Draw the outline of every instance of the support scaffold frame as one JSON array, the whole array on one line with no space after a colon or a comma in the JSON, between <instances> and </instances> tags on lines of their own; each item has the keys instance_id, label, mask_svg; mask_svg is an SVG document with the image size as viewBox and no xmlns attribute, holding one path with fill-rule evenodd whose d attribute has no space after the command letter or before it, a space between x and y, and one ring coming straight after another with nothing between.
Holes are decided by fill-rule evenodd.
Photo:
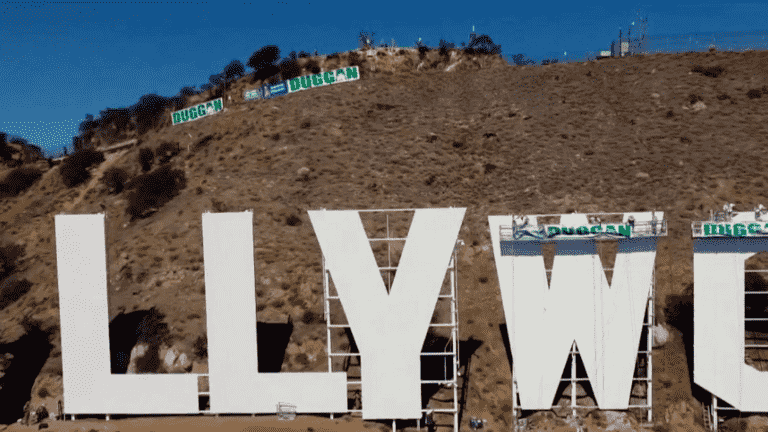
<instances>
[{"instance_id":1,"label":"support scaffold frame","mask_svg":"<svg viewBox=\"0 0 768 432\"><path fill-rule=\"evenodd\" d=\"M452 388L453 403L451 408L421 408L422 417L418 422L419 431L421 429L422 421L427 413L443 413L452 414L454 432L459 432L459 413L458 378L460 374L459 340L458 291L458 270L457 266L458 252L458 246L463 245L463 241L457 240L448 265L446 269L450 276L450 294L439 294L438 299L450 299L451 322L445 323L430 322L430 327L450 327L451 335L448 342L453 351L448 352L422 352L420 356L442 356L450 358L453 367L451 379L437 380L421 380L421 385L430 384L438 384ZM324 294L324 313L325 317L328 360L328 371L333 372L333 358L340 357L348 359L354 357L360 357L360 353L344 352L332 352L331 328L349 328L349 324L333 324L330 304L331 300L338 301L339 297L330 295L331 282L330 277L330 272L326 266L324 255L322 261L323 286ZM387 266L378 267L380 271L387 271L387 275L391 278L391 272L398 268L391 265L391 248L392 242L406 242L408 237L391 237L389 215L396 212L414 212L418 209L376 209L372 210L358 210L359 213L386 213L386 238L369 238L369 243L380 242L387 242L388 259ZM362 385L361 381L347 380L348 389L360 389ZM362 414L362 409L349 409L345 412L337 414ZM392 431L396 431L396 419L392 419ZM445 375L447 375L447 361L445 365ZM335 418L333 412L329 418ZM388 286L392 286L390 278Z\"/></svg>"},{"instance_id":2,"label":"support scaffold frame","mask_svg":"<svg viewBox=\"0 0 768 432\"><path fill-rule=\"evenodd\" d=\"M646 410L646 419L648 424L652 423L653 357L653 328L655 324L654 304L656 281L656 272L654 264L651 289L647 300L646 311L644 316L643 325L646 336L646 346L644 351L641 347L643 341L638 345L635 370L633 376L633 389L636 383L646 382L646 398L637 398L646 401L641 404L630 404L628 408ZM600 409L595 405L578 405L576 384L580 382L589 382L589 377L577 375L577 360L581 360L575 341L571 347L569 355L571 364L570 377L561 377L561 382L568 382L571 389L570 402L571 414L574 418L579 418L579 410ZM515 432L526 429L525 420L521 419L523 410L520 406L516 374L514 370L514 359L512 359L512 407L513 423ZM666 219L658 222L658 232L655 223L638 224L644 230L653 235L666 235ZM594 238L592 241L597 241L598 251L598 259L603 256L602 244L606 241L616 240L604 238ZM614 217L625 213L601 213L586 213L591 217ZM563 216L560 214L548 214L544 215L531 215L538 218L545 218ZM614 269L603 266L602 271L612 273ZM638 371L645 368L645 376L638 376ZM546 269L547 275L551 276L552 268ZM561 239L543 240L556 243ZM645 355L646 361L642 362L643 355ZM509 230L510 226L501 228Z\"/></svg>"}]
</instances>

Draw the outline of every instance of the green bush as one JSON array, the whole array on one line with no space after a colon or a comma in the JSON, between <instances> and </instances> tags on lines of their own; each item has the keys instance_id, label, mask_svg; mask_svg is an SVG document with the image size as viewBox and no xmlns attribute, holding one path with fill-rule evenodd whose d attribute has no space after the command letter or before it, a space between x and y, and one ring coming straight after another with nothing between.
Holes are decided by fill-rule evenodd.
<instances>
[{"instance_id":1,"label":"green bush","mask_svg":"<svg viewBox=\"0 0 768 432\"><path fill-rule=\"evenodd\" d=\"M0 198L11 197L16 197L35 183L42 175L42 171L32 168L17 168L10 172L0 183Z\"/></svg>"},{"instance_id":2,"label":"green bush","mask_svg":"<svg viewBox=\"0 0 768 432\"><path fill-rule=\"evenodd\" d=\"M350 66L358 66L361 70L360 72L362 73L362 67L365 62L365 59L358 53L353 51L349 53L348 60Z\"/></svg>"},{"instance_id":3,"label":"green bush","mask_svg":"<svg viewBox=\"0 0 768 432\"><path fill-rule=\"evenodd\" d=\"M93 166L97 166L105 160L103 153L89 148L85 148L72 154L63 161L60 170L60 174L66 187L71 188L76 186L84 182L90 178L90 173L86 170Z\"/></svg>"},{"instance_id":4,"label":"green bush","mask_svg":"<svg viewBox=\"0 0 768 432\"><path fill-rule=\"evenodd\" d=\"M140 175L126 184L125 189L132 190L128 197L128 205L125 212L130 216L132 221L136 219L145 217L152 208L157 209L175 197L182 190L186 187L186 180L183 170L172 170L169 165L163 165L154 172Z\"/></svg>"},{"instance_id":5,"label":"green bush","mask_svg":"<svg viewBox=\"0 0 768 432\"><path fill-rule=\"evenodd\" d=\"M281 78L286 81L301 75L301 68L296 60L291 58L286 58L280 62L278 66L280 70Z\"/></svg>"},{"instance_id":6,"label":"green bush","mask_svg":"<svg viewBox=\"0 0 768 432\"><path fill-rule=\"evenodd\" d=\"M110 194L119 194L124 188L125 183L128 181L128 175L126 171L120 168L113 167L107 170L104 174L101 179L102 183L107 186L108 190Z\"/></svg>"},{"instance_id":7,"label":"green bush","mask_svg":"<svg viewBox=\"0 0 768 432\"><path fill-rule=\"evenodd\" d=\"M31 290L32 283L25 279L20 279L13 275L0 282L0 310L2 310L19 299Z\"/></svg>"},{"instance_id":8,"label":"green bush","mask_svg":"<svg viewBox=\"0 0 768 432\"><path fill-rule=\"evenodd\" d=\"M321 69L317 61L313 59L311 59L305 63L304 68L305 71L312 74L317 74L321 72Z\"/></svg>"},{"instance_id":9,"label":"green bush","mask_svg":"<svg viewBox=\"0 0 768 432\"><path fill-rule=\"evenodd\" d=\"M155 153L159 160L160 164L164 164L170 161L174 157L180 153L180 146L178 142L165 142L156 149Z\"/></svg>"},{"instance_id":10,"label":"green bush","mask_svg":"<svg viewBox=\"0 0 768 432\"><path fill-rule=\"evenodd\" d=\"M208 353L207 352L207 337L204 335L198 337L195 341L193 345L193 351L196 356L201 359L207 358Z\"/></svg>"},{"instance_id":11,"label":"green bush","mask_svg":"<svg viewBox=\"0 0 768 432\"><path fill-rule=\"evenodd\" d=\"M170 338L170 332L168 324L165 321L166 315L159 311L155 307L151 307L148 314L142 319L136 331L138 336L137 342L142 343L146 343L154 346L158 346L163 343L168 342Z\"/></svg>"},{"instance_id":12,"label":"green bush","mask_svg":"<svg viewBox=\"0 0 768 432\"><path fill-rule=\"evenodd\" d=\"M691 71L694 72L699 73L705 76L716 78L725 72L725 70L722 66L718 66L706 67L699 65L695 65Z\"/></svg>"},{"instance_id":13,"label":"green bush","mask_svg":"<svg viewBox=\"0 0 768 432\"><path fill-rule=\"evenodd\" d=\"M279 49L276 45L268 45L261 48L252 54L247 63L247 66L254 69L253 75L253 81L265 80L275 75L281 71L275 63L280 58Z\"/></svg>"},{"instance_id":14,"label":"green bush","mask_svg":"<svg viewBox=\"0 0 768 432\"><path fill-rule=\"evenodd\" d=\"M152 149L146 148L142 148L139 152L138 159L139 157L139 164L141 165L142 171L146 172L150 170L154 161L155 155Z\"/></svg>"}]
</instances>

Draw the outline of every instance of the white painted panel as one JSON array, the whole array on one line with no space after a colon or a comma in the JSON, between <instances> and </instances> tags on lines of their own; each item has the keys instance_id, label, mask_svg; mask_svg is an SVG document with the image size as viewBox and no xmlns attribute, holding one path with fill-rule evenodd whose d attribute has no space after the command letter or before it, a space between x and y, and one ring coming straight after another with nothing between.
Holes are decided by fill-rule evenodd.
<instances>
[{"instance_id":1,"label":"white painted panel","mask_svg":"<svg viewBox=\"0 0 768 432\"><path fill-rule=\"evenodd\" d=\"M236 213L203 213L202 218L205 276L209 379L211 412L251 413L254 406L255 381L258 370L257 362L255 282L253 239L253 217L251 212Z\"/></svg>"},{"instance_id":2,"label":"white painted panel","mask_svg":"<svg viewBox=\"0 0 768 432\"><path fill-rule=\"evenodd\" d=\"M761 372L745 364L744 339L745 330L744 319L744 282L745 261L754 254L768 250L768 239L754 238L730 238L726 239L694 239L694 382L739 410L746 412L768 412L768 372Z\"/></svg>"},{"instance_id":3,"label":"white painted panel","mask_svg":"<svg viewBox=\"0 0 768 432\"><path fill-rule=\"evenodd\" d=\"M58 282L59 286L65 411L69 414L129 413L140 414L183 414L198 412L197 389L197 377L192 375L184 376L154 375L112 376L110 367L104 214L91 215L55 215Z\"/></svg>"},{"instance_id":4,"label":"white painted panel","mask_svg":"<svg viewBox=\"0 0 768 432\"><path fill-rule=\"evenodd\" d=\"M63 387L67 413L101 413L96 405L102 399L95 397L98 388L104 388L110 372L110 360L108 330L108 312L106 290L106 266L104 215L55 215L57 269L62 347Z\"/></svg>"},{"instance_id":5,"label":"white painted panel","mask_svg":"<svg viewBox=\"0 0 768 432\"><path fill-rule=\"evenodd\" d=\"M452 209L420 209L415 212L390 295L387 292L357 211L310 211L309 215L353 334L361 354L361 367L363 419L416 419L421 417L420 353L465 212L464 208Z\"/></svg>"},{"instance_id":6,"label":"white painted panel","mask_svg":"<svg viewBox=\"0 0 768 432\"><path fill-rule=\"evenodd\" d=\"M346 410L346 373L278 373L258 374L256 335L256 307L253 238L253 217L251 212L237 213L203 213L203 235L208 326L210 406L213 413L274 413L277 401L296 404L299 412L337 412ZM293 399L274 401L286 396Z\"/></svg>"},{"instance_id":7,"label":"white painted panel","mask_svg":"<svg viewBox=\"0 0 768 432\"><path fill-rule=\"evenodd\" d=\"M508 224L510 216L488 216L505 314L509 328L510 342L522 408L536 410L550 409L572 342L576 341L600 409L627 409L632 378L646 305L651 286L656 247L656 239L633 239L619 241L612 286L608 285L594 242L578 240L557 242L549 290L540 246L526 242L516 242L514 256L501 256L498 226ZM561 215L560 223L566 225L582 225L587 223L585 214Z\"/></svg>"},{"instance_id":8,"label":"white painted panel","mask_svg":"<svg viewBox=\"0 0 768 432\"><path fill-rule=\"evenodd\" d=\"M562 325L563 317L557 315L557 306L548 314L547 307L551 296L547 282L544 262L540 245L533 242L516 242L514 251L515 255L502 256L500 248L500 226L509 224L510 216L489 216L489 223L504 311L506 316L514 367L522 406L526 409L550 409L573 338L569 331L556 331L555 325ZM548 339L539 339L546 334ZM540 342L547 340L546 345Z\"/></svg>"},{"instance_id":9,"label":"white painted panel","mask_svg":"<svg viewBox=\"0 0 768 432\"><path fill-rule=\"evenodd\" d=\"M195 414L199 411L198 388L198 381L197 374L154 374L120 375L115 374L109 377L106 389L101 389L106 405L105 410L100 412L113 414Z\"/></svg>"}]
</instances>

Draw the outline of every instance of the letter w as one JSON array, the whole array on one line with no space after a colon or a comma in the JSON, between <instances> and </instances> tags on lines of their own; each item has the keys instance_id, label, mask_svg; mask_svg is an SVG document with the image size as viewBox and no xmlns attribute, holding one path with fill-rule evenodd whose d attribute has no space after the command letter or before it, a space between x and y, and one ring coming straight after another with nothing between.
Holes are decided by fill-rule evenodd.
<instances>
[{"instance_id":1,"label":"letter w","mask_svg":"<svg viewBox=\"0 0 768 432\"><path fill-rule=\"evenodd\" d=\"M515 242L513 255L501 256L499 227L512 219L508 216L489 216L489 221L504 310L508 325L514 372L518 385L521 408L533 410L550 409L572 344L576 342L600 409L627 410L645 308L652 283L656 246L656 238L619 240L611 286L607 282L594 241L564 240L558 243L552 271L551 283L548 287L541 245L536 242ZM572 215L585 220L570 220L569 224L586 224L586 216Z\"/></svg>"}]
</instances>

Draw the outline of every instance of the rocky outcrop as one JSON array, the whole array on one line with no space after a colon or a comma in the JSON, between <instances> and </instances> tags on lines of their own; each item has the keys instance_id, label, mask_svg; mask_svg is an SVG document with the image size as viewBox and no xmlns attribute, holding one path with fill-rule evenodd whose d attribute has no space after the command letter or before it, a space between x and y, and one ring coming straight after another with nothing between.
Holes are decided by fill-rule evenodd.
<instances>
[{"instance_id":1,"label":"rocky outcrop","mask_svg":"<svg viewBox=\"0 0 768 432\"><path fill-rule=\"evenodd\" d=\"M159 346L155 346L145 343L139 343L132 349L126 374L153 373L184 373L188 372L192 369L193 365L189 354L185 353L181 347L176 345L169 347L163 345Z\"/></svg>"},{"instance_id":2,"label":"rocky outcrop","mask_svg":"<svg viewBox=\"0 0 768 432\"><path fill-rule=\"evenodd\" d=\"M658 348L664 346L670 339L670 334L669 330L665 324L659 324L661 325L656 325L652 327L653 331L653 348Z\"/></svg>"}]
</instances>

